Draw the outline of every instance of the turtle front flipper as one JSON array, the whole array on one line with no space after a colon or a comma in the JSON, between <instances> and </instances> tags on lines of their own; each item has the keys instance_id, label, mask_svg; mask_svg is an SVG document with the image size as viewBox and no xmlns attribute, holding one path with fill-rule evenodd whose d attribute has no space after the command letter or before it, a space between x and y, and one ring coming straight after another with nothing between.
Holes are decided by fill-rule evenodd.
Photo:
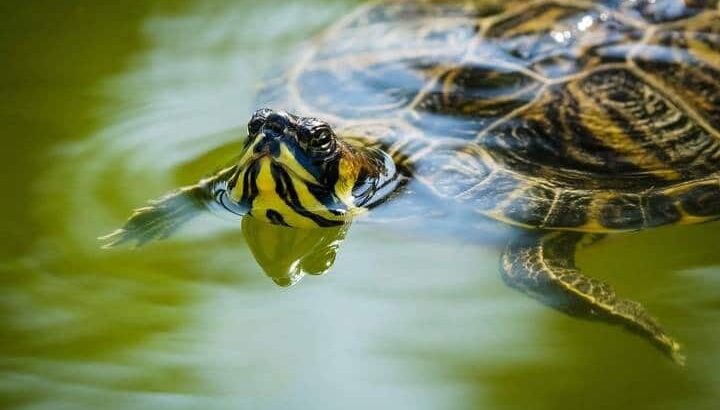
<instances>
[{"instance_id":1,"label":"turtle front flipper","mask_svg":"<svg viewBox=\"0 0 720 410\"><path fill-rule=\"evenodd\" d=\"M104 242L103 248L109 248L134 241L139 246L153 240L163 239L167 237L187 222L221 200L218 194L223 192L229 178L236 168L231 167L221 171L214 176L203 180L194 185L183 187L163 197L149 202L146 206L136 209L129 218L123 227L107 235L99 237L99 240Z\"/></svg>"},{"instance_id":2,"label":"turtle front flipper","mask_svg":"<svg viewBox=\"0 0 720 410\"><path fill-rule=\"evenodd\" d=\"M647 339L678 363L683 364L685 359L679 352L679 344L668 335L654 318L648 314L643 306L637 302L618 297L610 285L599 280L583 275L575 265L575 250L585 235L577 232L553 232L547 234L516 240L509 244L502 257L502 275L507 284L531 295L542 302L570 315L591 319L599 319L614 324L619 324Z\"/></svg>"}]
</instances>

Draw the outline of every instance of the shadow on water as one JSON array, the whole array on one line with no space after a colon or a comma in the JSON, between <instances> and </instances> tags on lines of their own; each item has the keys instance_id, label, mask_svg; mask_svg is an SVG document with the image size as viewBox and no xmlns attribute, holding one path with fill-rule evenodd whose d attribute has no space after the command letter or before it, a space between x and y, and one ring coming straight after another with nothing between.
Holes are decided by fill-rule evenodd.
<instances>
[{"instance_id":1,"label":"shadow on water","mask_svg":"<svg viewBox=\"0 0 720 410\"><path fill-rule=\"evenodd\" d=\"M498 250L494 238L476 246L446 236L424 237L396 232L396 224L357 224L347 231L292 232L201 217L172 239L137 249L99 250L95 237L114 228L133 207L222 165L237 153L256 81L284 54L353 5L314 1L304 5L183 2L77 3L72 7L48 1L29 4L3 1L0 48L5 56L0 83L5 103L0 109L6 136L0 175L13 194L0 204L4 216L0 284L0 401L2 407L47 408L415 408L710 408L720 400L720 335L713 324L720 323L719 224L665 228L650 232L613 236L579 253L579 263L588 273L613 283L620 293L643 301L684 344L690 361L685 369L676 368L633 334L560 315L506 288L498 276ZM321 273L333 264L332 273L285 290L272 284L262 273L258 263L272 279L286 285L304 273ZM292 242L296 255L278 252Z\"/></svg>"}]
</instances>

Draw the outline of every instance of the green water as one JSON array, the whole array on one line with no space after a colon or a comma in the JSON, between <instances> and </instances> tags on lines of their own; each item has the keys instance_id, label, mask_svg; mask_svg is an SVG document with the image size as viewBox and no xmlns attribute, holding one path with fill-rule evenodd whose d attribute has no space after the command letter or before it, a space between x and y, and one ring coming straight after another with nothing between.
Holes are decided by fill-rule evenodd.
<instances>
[{"instance_id":1,"label":"green water","mask_svg":"<svg viewBox=\"0 0 720 410\"><path fill-rule=\"evenodd\" d=\"M2 133L2 256L0 268L0 407L27 409L230 409L359 409L372 408L413 409L712 409L720 404L720 224L677 227L611 237L579 253L579 264L589 273L613 283L620 293L642 301L683 344L689 363L681 369L637 337L614 327L567 318L504 286L498 274L499 245L468 245L445 237L432 239L396 233L393 226L357 225L350 228L332 271L321 277L309 277L290 289L276 286L262 272L245 243L239 224L208 216L196 220L172 239L137 249L100 250L95 238L119 226L133 207L219 167L238 150L256 82L301 42L353 7L353 2L209 2L177 1L73 2L4 0L0 6L0 129Z\"/></svg>"}]
</instances>

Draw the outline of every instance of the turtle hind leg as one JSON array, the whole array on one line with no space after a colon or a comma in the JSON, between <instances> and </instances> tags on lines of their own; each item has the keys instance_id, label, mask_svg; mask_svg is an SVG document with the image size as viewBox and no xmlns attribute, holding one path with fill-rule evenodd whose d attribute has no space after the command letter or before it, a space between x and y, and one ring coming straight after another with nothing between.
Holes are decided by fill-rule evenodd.
<instances>
[{"instance_id":1,"label":"turtle hind leg","mask_svg":"<svg viewBox=\"0 0 720 410\"><path fill-rule=\"evenodd\" d=\"M647 313L644 307L636 302L618 297L609 284L583 275L575 265L575 251L585 234L573 232L554 232L527 239L513 241L507 247L502 257L502 276L507 284L531 295L542 302L570 315L590 319L598 319L613 324L619 324L648 340L679 364L684 364L684 358L679 352L679 344L666 334L657 321Z\"/></svg>"}]
</instances>

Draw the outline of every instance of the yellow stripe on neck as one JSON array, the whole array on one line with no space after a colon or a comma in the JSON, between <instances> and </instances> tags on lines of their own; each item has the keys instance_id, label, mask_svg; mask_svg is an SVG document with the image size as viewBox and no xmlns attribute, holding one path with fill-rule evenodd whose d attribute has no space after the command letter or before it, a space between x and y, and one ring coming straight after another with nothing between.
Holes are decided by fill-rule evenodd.
<instances>
[{"instance_id":1,"label":"yellow stripe on neck","mask_svg":"<svg viewBox=\"0 0 720 410\"><path fill-rule=\"evenodd\" d=\"M288 225L301 228L314 228L319 227L313 220L298 213L290 207L276 191L276 182L273 177L271 169L273 162L270 158L261 158L257 180L258 194L254 199L251 206L251 211L253 216L267 222L273 222L266 216L267 210L273 210L279 213ZM305 180L301 180L295 175L290 174L291 182L302 208L314 214L329 220L344 222L347 218L343 215L336 215L329 211L309 190Z\"/></svg>"}]
</instances>

